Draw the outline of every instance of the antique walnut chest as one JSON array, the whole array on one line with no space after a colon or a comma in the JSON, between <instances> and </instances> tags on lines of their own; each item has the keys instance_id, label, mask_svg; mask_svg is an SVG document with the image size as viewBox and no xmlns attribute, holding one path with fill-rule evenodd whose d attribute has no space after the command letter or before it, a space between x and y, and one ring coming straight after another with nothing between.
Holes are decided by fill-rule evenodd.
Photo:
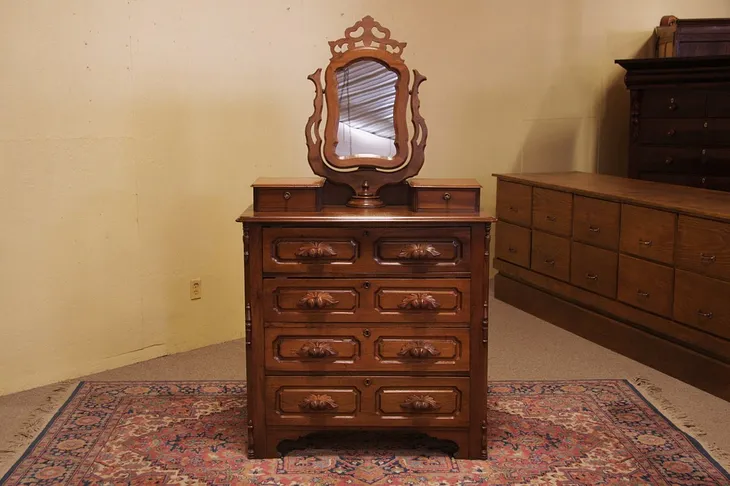
<instances>
[{"instance_id":1,"label":"antique walnut chest","mask_svg":"<svg viewBox=\"0 0 730 486\"><path fill-rule=\"evenodd\" d=\"M390 39L390 33L370 17L363 18L333 47L327 87L321 88L318 71L310 77L315 84L315 110L306 127L310 166L318 177L298 179L261 179L254 183L254 204L237 219L243 226L245 281L245 331L248 395L248 453L251 458L277 457L295 441L315 432L351 431L418 432L444 443L460 458L486 458L486 395L487 377L489 241L492 218L479 210L479 184L473 180L412 179L422 165L427 131L418 109L418 86L425 78L416 71L412 87L400 54L405 45ZM359 120L332 117L335 128L327 127L323 142L318 133L324 96L328 98L328 116L342 108L343 85L348 79L364 98L371 96L356 81L363 61L375 63L366 78L381 75L383 66L393 75L392 108L385 112L392 129L381 136L386 154L338 154L338 141L359 135L349 132L358 122L360 129L374 124L364 118L382 112L361 101ZM409 148L404 113L410 98L414 135ZM372 99L383 100L383 91L371 93ZM372 40L378 30L378 46ZM391 85L387 79L376 86ZM344 54L336 48L345 45Z\"/></svg>"}]
</instances>

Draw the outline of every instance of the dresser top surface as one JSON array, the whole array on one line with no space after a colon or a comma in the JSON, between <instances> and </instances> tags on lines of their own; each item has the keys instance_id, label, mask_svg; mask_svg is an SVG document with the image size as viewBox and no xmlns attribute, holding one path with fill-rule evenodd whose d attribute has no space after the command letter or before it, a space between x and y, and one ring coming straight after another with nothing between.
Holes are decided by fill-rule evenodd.
<instances>
[{"instance_id":1,"label":"dresser top surface","mask_svg":"<svg viewBox=\"0 0 730 486\"><path fill-rule=\"evenodd\" d=\"M553 172L555 173L494 174L499 180L527 184L552 189L568 191L576 194L660 208L680 213L725 221L730 221L730 193L690 187L584 172Z\"/></svg>"},{"instance_id":2,"label":"dresser top surface","mask_svg":"<svg viewBox=\"0 0 730 486\"><path fill-rule=\"evenodd\" d=\"M412 212L405 206L388 206L381 208L370 209L352 208L340 206L325 206L321 211L315 212L254 212L253 205L249 207L236 221L241 222L280 223L417 223L440 223L449 224L464 223L495 222L497 219L483 211L479 213L467 213L438 211L428 212Z\"/></svg>"}]
</instances>

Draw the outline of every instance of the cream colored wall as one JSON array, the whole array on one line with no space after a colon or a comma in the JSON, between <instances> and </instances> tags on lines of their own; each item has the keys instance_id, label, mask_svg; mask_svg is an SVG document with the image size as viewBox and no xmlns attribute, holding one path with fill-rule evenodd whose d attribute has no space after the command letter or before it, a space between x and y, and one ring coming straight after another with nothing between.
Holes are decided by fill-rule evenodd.
<instances>
[{"instance_id":1,"label":"cream colored wall","mask_svg":"<svg viewBox=\"0 0 730 486\"><path fill-rule=\"evenodd\" d=\"M309 176L302 130L311 109L313 89L305 77L328 60L327 40L338 38L354 21L369 13L392 30L394 38L408 41L405 60L430 78L422 87L422 108L430 133L424 176L478 177L485 186L484 205L491 210L494 205L493 172L608 168L624 160L627 100L614 58L634 56L641 50L662 15L672 13L683 17L730 16L728 0L593 0L425 1L260 0L28 1L0 0L0 284L0 393L6 393L243 336L241 232L234 219L251 201L250 183L258 176ZM203 300L189 301L189 279L202 277Z\"/></svg>"}]
</instances>

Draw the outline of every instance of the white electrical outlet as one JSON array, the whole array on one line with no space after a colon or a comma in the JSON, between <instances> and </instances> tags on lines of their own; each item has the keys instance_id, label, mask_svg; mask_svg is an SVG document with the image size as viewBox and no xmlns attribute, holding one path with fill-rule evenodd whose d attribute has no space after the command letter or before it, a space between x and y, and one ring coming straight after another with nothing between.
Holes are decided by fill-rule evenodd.
<instances>
[{"instance_id":1,"label":"white electrical outlet","mask_svg":"<svg viewBox=\"0 0 730 486\"><path fill-rule=\"evenodd\" d=\"M193 300L202 299L202 283L200 278L190 279L190 299Z\"/></svg>"}]
</instances>

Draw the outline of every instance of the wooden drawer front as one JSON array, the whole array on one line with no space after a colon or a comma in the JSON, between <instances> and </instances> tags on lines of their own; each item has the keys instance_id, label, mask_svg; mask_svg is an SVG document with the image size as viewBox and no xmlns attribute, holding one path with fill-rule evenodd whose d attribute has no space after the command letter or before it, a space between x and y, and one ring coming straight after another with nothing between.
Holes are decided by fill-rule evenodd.
<instances>
[{"instance_id":1,"label":"wooden drawer front","mask_svg":"<svg viewBox=\"0 0 730 486\"><path fill-rule=\"evenodd\" d=\"M654 119L647 119L641 121L639 132L639 142L652 144L673 145L701 144L709 141L708 134L709 123L703 119L670 120Z\"/></svg>"},{"instance_id":2,"label":"wooden drawer front","mask_svg":"<svg viewBox=\"0 0 730 486\"><path fill-rule=\"evenodd\" d=\"M533 231L532 238L531 269L564 281L569 281L570 277L570 240L538 231Z\"/></svg>"},{"instance_id":3,"label":"wooden drawer front","mask_svg":"<svg viewBox=\"0 0 730 486\"><path fill-rule=\"evenodd\" d=\"M470 319L470 279L464 279L317 279L297 279L275 278L264 280L263 297L265 303L264 320L271 322L381 322L389 320L395 322L451 322L468 323Z\"/></svg>"},{"instance_id":4,"label":"wooden drawer front","mask_svg":"<svg viewBox=\"0 0 730 486\"><path fill-rule=\"evenodd\" d=\"M634 152L632 158L636 160L636 165L639 171L669 173L692 173L697 171L703 156L703 149L698 147L687 148L683 148L668 146L637 146L632 149ZM707 150L704 148L704 155L707 156Z\"/></svg>"},{"instance_id":5,"label":"wooden drawer front","mask_svg":"<svg viewBox=\"0 0 730 486\"><path fill-rule=\"evenodd\" d=\"M470 227L457 227L455 228L388 228L376 229L369 231L374 240L374 261L377 266L373 266L372 271L381 272L385 269L401 272L409 272L413 269L429 272L469 272L471 263L470 254Z\"/></svg>"},{"instance_id":6,"label":"wooden drawer front","mask_svg":"<svg viewBox=\"0 0 730 486\"><path fill-rule=\"evenodd\" d=\"M712 91L708 92L707 97L708 101L707 106L707 116L711 117L730 118L730 91Z\"/></svg>"},{"instance_id":7,"label":"wooden drawer front","mask_svg":"<svg viewBox=\"0 0 730 486\"><path fill-rule=\"evenodd\" d=\"M468 189L456 189L446 188L432 189L420 188L415 190L415 200L414 211L443 211L466 212L478 212L479 204L480 192L478 188Z\"/></svg>"},{"instance_id":8,"label":"wooden drawer front","mask_svg":"<svg viewBox=\"0 0 730 486\"><path fill-rule=\"evenodd\" d=\"M674 272L672 268L638 259L625 255L619 255L618 299L633 306L670 318L672 314L673 281Z\"/></svg>"},{"instance_id":9,"label":"wooden drawer front","mask_svg":"<svg viewBox=\"0 0 730 486\"><path fill-rule=\"evenodd\" d=\"M697 272L706 275L730 280L730 224L681 215L678 222L678 238L676 259L678 267Z\"/></svg>"},{"instance_id":10,"label":"wooden drawer front","mask_svg":"<svg viewBox=\"0 0 730 486\"><path fill-rule=\"evenodd\" d=\"M730 283L717 280L681 270L676 271L674 302L674 319L707 332L726 339L730 339Z\"/></svg>"},{"instance_id":11,"label":"wooden drawer front","mask_svg":"<svg viewBox=\"0 0 730 486\"><path fill-rule=\"evenodd\" d=\"M271 405L266 410L267 425L370 426L436 426L446 427L465 426L469 424L469 377L446 377L442 378L426 377L347 375L334 377L294 376L267 376L266 381L266 403Z\"/></svg>"},{"instance_id":12,"label":"wooden drawer front","mask_svg":"<svg viewBox=\"0 0 730 486\"><path fill-rule=\"evenodd\" d=\"M682 174L704 176L722 176L728 174L728 168L730 164L730 148L716 147L697 147L685 148L638 146L633 149L636 153L631 157L636 160L636 166L639 172L666 174Z\"/></svg>"},{"instance_id":13,"label":"wooden drawer front","mask_svg":"<svg viewBox=\"0 0 730 486\"><path fill-rule=\"evenodd\" d=\"M533 228L565 236L570 236L572 227L572 193L563 192L540 188L534 188L533 193Z\"/></svg>"},{"instance_id":14,"label":"wooden drawer front","mask_svg":"<svg viewBox=\"0 0 730 486\"><path fill-rule=\"evenodd\" d=\"M298 189L290 188L254 188L255 211L309 211L313 212L321 210L320 195L321 189L317 188Z\"/></svg>"},{"instance_id":15,"label":"wooden drawer front","mask_svg":"<svg viewBox=\"0 0 730 486\"><path fill-rule=\"evenodd\" d=\"M676 214L664 211L625 204L622 206L620 247L621 251L627 253L660 262L671 264L673 259L676 224Z\"/></svg>"},{"instance_id":16,"label":"wooden drawer front","mask_svg":"<svg viewBox=\"0 0 730 486\"><path fill-rule=\"evenodd\" d=\"M398 327L337 325L316 325L298 326L290 324L285 326L272 325L266 328L266 368L270 370L299 372L320 371L338 372L347 371L397 371L409 373L413 371L465 372L469 370L469 332L468 328Z\"/></svg>"},{"instance_id":17,"label":"wooden drawer front","mask_svg":"<svg viewBox=\"0 0 730 486\"><path fill-rule=\"evenodd\" d=\"M510 222L524 226L530 226L532 218L532 186L508 182L500 180L497 183L497 197L496 210L498 220Z\"/></svg>"},{"instance_id":18,"label":"wooden drawer front","mask_svg":"<svg viewBox=\"0 0 730 486\"><path fill-rule=\"evenodd\" d=\"M614 250L618 249L620 220L620 204L603 200L575 195L574 201L573 236L574 240Z\"/></svg>"},{"instance_id":19,"label":"wooden drawer front","mask_svg":"<svg viewBox=\"0 0 730 486\"><path fill-rule=\"evenodd\" d=\"M470 239L471 231L468 226L455 227L344 228L320 227L290 228L272 227L263 229L263 241L264 253L263 268L265 273L276 273L322 275L351 275L355 273L392 273L433 272L470 272Z\"/></svg>"},{"instance_id":20,"label":"wooden drawer front","mask_svg":"<svg viewBox=\"0 0 730 486\"><path fill-rule=\"evenodd\" d=\"M497 225L495 248L495 253L496 257L516 264L529 269L530 263L530 250L531 232L529 229L499 221Z\"/></svg>"},{"instance_id":21,"label":"wooden drawer front","mask_svg":"<svg viewBox=\"0 0 730 486\"><path fill-rule=\"evenodd\" d=\"M710 119L702 124L704 125L706 132L706 139L708 144L719 145L730 145L730 119Z\"/></svg>"},{"instance_id":22,"label":"wooden drawer front","mask_svg":"<svg viewBox=\"0 0 730 486\"><path fill-rule=\"evenodd\" d=\"M618 254L614 252L579 243L573 242L571 250L571 283L575 285L611 298L616 298L618 267Z\"/></svg>"},{"instance_id":23,"label":"wooden drawer front","mask_svg":"<svg viewBox=\"0 0 730 486\"><path fill-rule=\"evenodd\" d=\"M705 116L706 103L706 96L705 92L691 91L665 90L647 90L643 92L640 112L642 117L674 118L697 117L701 117Z\"/></svg>"}]
</instances>

